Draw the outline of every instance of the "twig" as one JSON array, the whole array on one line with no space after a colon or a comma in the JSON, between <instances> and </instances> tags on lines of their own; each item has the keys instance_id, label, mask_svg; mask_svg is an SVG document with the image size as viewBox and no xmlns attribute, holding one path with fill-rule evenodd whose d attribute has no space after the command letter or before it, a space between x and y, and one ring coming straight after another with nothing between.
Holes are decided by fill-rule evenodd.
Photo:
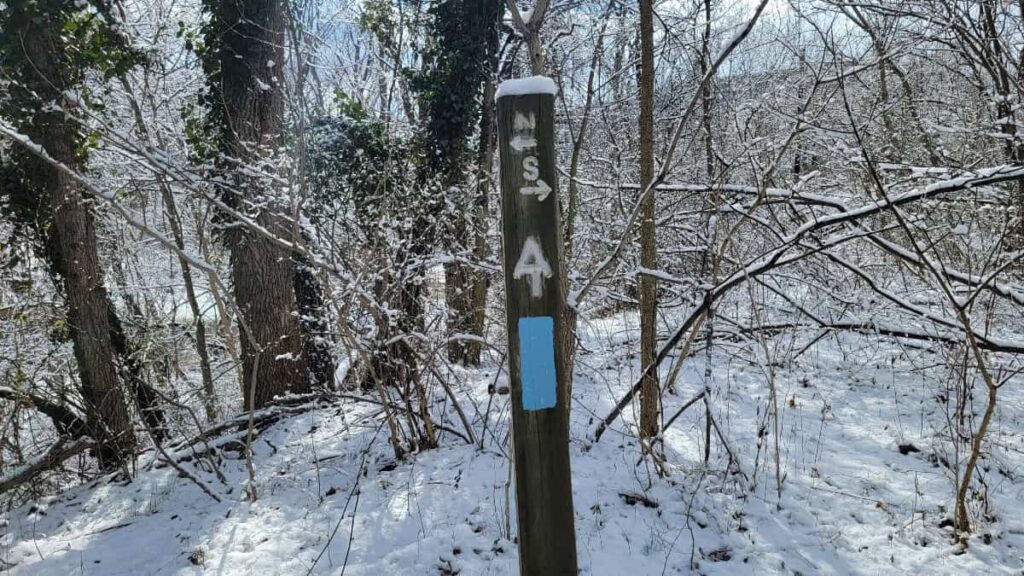
<instances>
[{"instance_id":1,"label":"twig","mask_svg":"<svg viewBox=\"0 0 1024 576\"><path fill-rule=\"evenodd\" d=\"M353 496L355 496L356 500L351 522L349 537L344 563L342 567L341 574L345 572L354 535L354 531L355 515L357 510L359 498L359 481L364 473L368 456L371 449L376 438L383 426L384 422L381 422L377 427L375 433L363 450L361 462L353 484L352 488L349 492L345 505L327 541L314 561L307 571L307 576L311 574L323 556L328 550L340 527Z\"/></svg>"},{"instance_id":2,"label":"twig","mask_svg":"<svg viewBox=\"0 0 1024 576\"><path fill-rule=\"evenodd\" d=\"M707 390L703 389L697 394L685 403L662 427L662 433L664 433L684 411L704 397Z\"/></svg>"}]
</instances>

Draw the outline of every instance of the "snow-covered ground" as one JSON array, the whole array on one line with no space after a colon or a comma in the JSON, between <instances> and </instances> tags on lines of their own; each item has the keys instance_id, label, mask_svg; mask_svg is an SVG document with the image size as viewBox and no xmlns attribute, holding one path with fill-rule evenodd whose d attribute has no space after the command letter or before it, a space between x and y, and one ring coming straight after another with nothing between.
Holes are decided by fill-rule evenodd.
<instances>
[{"instance_id":1,"label":"snow-covered ground","mask_svg":"<svg viewBox=\"0 0 1024 576\"><path fill-rule=\"evenodd\" d=\"M966 551L953 545L943 521L952 514L953 474L943 463L956 461L946 431L948 410L940 355L872 337L828 337L776 369L782 497L777 496L774 425L764 418L769 405L769 375L763 349L741 341L718 345L713 356L713 412L740 466L728 473L726 452L716 438L710 467L703 464L703 404L690 408L664 436L668 476L657 478L627 431L628 412L596 445L586 441L596 415L604 416L637 374L635 320L626 315L584 324L572 410L572 465L580 569L589 575L731 574L1021 574L1024 567L1024 480L1024 382L1005 384L981 473L991 504L989 519L976 519L977 532ZM513 493L503 445L507 439L508 396L495 396L488 412L488 386L505 376L493 365L461 375L470 418L490 413L484 449L468 445L453 434L443 434L441 447L395 463L375 404L346 399L286 418L261 434L255 444L259 500L245 501L246 468L235 452L221 465L227 482L187 461L184 466L222 500L218 503L171 467L157 468L144 460L132 482L89 484L0 516L0 564L14 574L399 574L518 574ZM668 416L703 387L704 352L690 359L664 406ZM772 342L773 347L797 352L803 342Z\"/></svg>"}]
</instances>

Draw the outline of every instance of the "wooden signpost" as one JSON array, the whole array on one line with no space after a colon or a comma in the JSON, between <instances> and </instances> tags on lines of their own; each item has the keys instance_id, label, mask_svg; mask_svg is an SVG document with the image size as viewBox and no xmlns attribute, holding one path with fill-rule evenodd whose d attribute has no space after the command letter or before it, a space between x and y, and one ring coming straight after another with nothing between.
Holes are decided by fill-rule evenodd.
<instances>
[{"instance_id":1,"label":"wooden signpost","mask_svg":"<svg viewBox=\"0 0 1024 576\"><path fill-rule=\"evenodd\" d=\"M565 298L559 278L562 266L562 236L558 203L553 128L555 84L548 78L538 77L503 82L497 93L497 103L502 209L504 271L507 300L507 322L521 575L526 576L576 576L577 564L568 439L568 410L566 404L569 374L560 334Z\"/></svg>"}]
</instances>

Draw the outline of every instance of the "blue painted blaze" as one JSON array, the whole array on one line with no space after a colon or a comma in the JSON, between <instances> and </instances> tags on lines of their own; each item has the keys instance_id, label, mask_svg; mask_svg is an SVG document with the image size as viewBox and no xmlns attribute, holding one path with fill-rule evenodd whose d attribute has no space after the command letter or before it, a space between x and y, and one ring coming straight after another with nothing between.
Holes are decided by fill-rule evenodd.
<instances>
[{"instance_id":1,"label":"blue painted blaze","mask_svg":"<svg viewBox=\"0 0 1024 576\"><path fill-rule=\"evenodd\" d=\"M552 316L543 317L523 317L518 320L520 347L520 368L522 383L522 396L523 410L531 411L556 407L556 377L554 347L554 328Z\"/></svg>"}]
</instances>

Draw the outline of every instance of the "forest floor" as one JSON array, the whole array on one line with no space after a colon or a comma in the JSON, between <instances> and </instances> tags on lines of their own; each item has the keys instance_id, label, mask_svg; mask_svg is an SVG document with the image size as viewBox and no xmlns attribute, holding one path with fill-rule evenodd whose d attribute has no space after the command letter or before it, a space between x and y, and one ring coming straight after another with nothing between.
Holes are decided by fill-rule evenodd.
<instances>
[{"instance_id":1,"label":"forest floor","mask_svg":"<svg viewBox=\"0 0 1024 576\"><path fill-rule=\"evenodd\" d=\"M738 339L714 347L712 410L740 467L729 473L727 453L714 437L710 465L703 464L704 406L699 402L680 417L664 437L667 477L657 478L626 430L632 411L593 446L587 440L596 416L603 417L636 377L636 321L634 315L617 315L583 325L572 409L571 448L580 573L591 575L725 574L1024 574L1024 381L1004 385L979 478L988 492L988 519L976 504L976 533L965 550L953 544L947 522L952 510L955 455L948 435L954 393L941 354L925 348L907 348L875 336L828 336L801 353L810 339L774 341L766 348ZM490 411L483 450L445 432L440 447L396 462L375 404L346 399L287 417L259 435L254 447L259 499L247 503L244 487L248 477L244 459L224 460L225 483L190 462L182 465L222 500L218 503L171 467L157 467L154 454L140 461L138 475L130 482L100 482L75 488L0 516L0 567L15 575L122 574L187 574L512 575L518 572L514 509L508 461L500 448L507 438L508 395L488 396L488 387L505 379L496 362L458 374L470 419ZM703 388L705 353L699 350L688 362L663 406L668 416ZM769 420L771 371L764 355L792 358L774 368L779 427ZM978 392L973 410L980 413L983 395ZM461 431L457 419L444 424Z\"/></svg>"}]
</instances>

